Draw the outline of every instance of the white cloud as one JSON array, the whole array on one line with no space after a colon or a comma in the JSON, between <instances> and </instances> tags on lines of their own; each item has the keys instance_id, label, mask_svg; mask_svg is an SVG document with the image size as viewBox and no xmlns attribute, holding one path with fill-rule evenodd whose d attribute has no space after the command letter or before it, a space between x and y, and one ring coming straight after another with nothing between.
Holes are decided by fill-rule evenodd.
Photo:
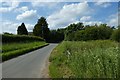
<instances>
[{"instance_id":1,"label":"white cloud","mask_svg":"<svg viewBox=\"0 0 120 80\"><path fill-rule=\"evenodd\" d=\"M2 31L3 32L0 32L0 33L4 32L9 32L10 33L17 34L17 29L19 25L20 27L21 23L17 23L9 21L3 21L2 24L2 29L1 27ZM30 32L33 30L34 25L32 24L25 24L26 27L29 33Z\"/></svg>"},{"instance_id":2,"label":"white cloud","mask_svg":"<svg viewBox=\"0 0 120 80\"><path fill-rule=\"evenodd\" d=\"M104 23L101 21L83 21L82 23L84 24L82 25L88 25L92 26L96 24L99 25ZM77 23L81 22L82 21L80 21L79 20L72 23L78 24ZM67 26L68 26L68 25L67 24Z\"/></svg>"},{"instance_id":3,"label":"white cloud","mask_svg":"<svg viewBox=\"0 0 120 80\"><path fill-rule=\"evenodd\" d=\"M98 21L86 21L88 22L83 22L84 25L95 25L95 24L99 25L103 23L104 22Z\"/></svg>"},{"instance_id":4,"label":"white cloud","mask_svg":"<svg viewBox=\"0 0 120 80\"><path fill-rule=\"evenodd\" d=\"M91 16L84 16L80 18L80 21L87 21L91 19Z\"/></svg>"},{"instance_id":5,"label":"white cloud","mask_svg":"<svg viewBox=\"0 0 120 80\"><path fill-rule=\"evenodd\" d=\"M26 28L27 28L28 32L33 32L34 25L32 24L25 24Z\"/></svg>"},{"instance_id":6,"label":"white cloud","mask_svg":"<svg viewBox=\"0 0 120 80\"><path fill-rule=\"evenodd\" d=\"M57 6L58 2L42 2L34 1L32 2L31 2L34 8L35 7L47 7L51 8Z\"/></svg>"},{"instance_id":7,"label":"white cloud","mask_svg":"<svg viewBox=\"0 0 120 80\"><path fill-rule=\"evenodd\" d=\"M21 14L16 17L17 20L30 20L37 17L37 11L35 10L31 10L29 11L25 11L25 12Z\"/></svg>"},{"instance_id":8,"label":"white cloud","mask_svg":"<svg viewBox=\"0 0 120 80\"><path fill-rule=\"evenodd\" d=\"M88 3L87 5L87 2L83 2L85 3L75 3L77 4L73 3L75 4L64 5L62 9L61 10L56 12L51 15L50 14L47 18L48 23L50 28L54 28L63 27L67 25L76 21L77 19L77 18L90 13L91 12L91 8L90 10Z\"/></svg>"},{"instance_id":9,"label":"white cloud","mask_svg":"<svg viewBox=\"0 0 120 80\"><path fill-rule=\"evenodd\" d=\"M110 26L118 26L118 14L119 13L110 15L108 19L107 20L108 22L106 23ZM119 22L119 24L120 24L120 23Z\"/></svg>"},{"instance_id":10,"label":"white cloud","mask_svg":"<svg viewBox=\"0 0 120 80\"><path fill-rule=\"evenodd\" d=\"M28 11L28 7L27 6L23 6L23 7L18 8L14 11L17 12L23 12Z\"/></svg>"},{"instance_id":11,"label":"white cloud","mask_svg":"<svg viewBox=\"0 0 120 80\"><path fill-rule=\"evenodd\" d=\"M0 8L0 13L8 12L13 10L18 7L20 2L13 0L9 0L9 2L1 2L2 6Z\"/></svg>"},{"instance_id":12,"label":"white cloud","mask_svg":"<svg viewBox=\"0 0 120 80\"><path fill-rule=\"evenodd\" d=\"M1 26L0 27L0 35L3 31L2 28L2 24L3 24L1 20L0 22Z\"/></svg>"},{"instance_id":13,"label":"white cloud","mask_svg":"<svg viewBox=\"0 0 120 80\"><path fill-rule=\"evenodd\" d=\"M106 8L110 6L111 5L110 2L99 2L99 1L94 4L97 6L98 6Z\"/></svg>"},{"instance_id":14,"label":"white cloud","mask_svg":"<svg viewBox=\"0 0 120 80\"><path fill-rule=\"evenodd\" d=\"M16 23L8 21L4 21L3 23L2 21L2 32L7 32L15 34L17 33L17 27L21 24L17 23Z\"/></svg>"}]
</instances>

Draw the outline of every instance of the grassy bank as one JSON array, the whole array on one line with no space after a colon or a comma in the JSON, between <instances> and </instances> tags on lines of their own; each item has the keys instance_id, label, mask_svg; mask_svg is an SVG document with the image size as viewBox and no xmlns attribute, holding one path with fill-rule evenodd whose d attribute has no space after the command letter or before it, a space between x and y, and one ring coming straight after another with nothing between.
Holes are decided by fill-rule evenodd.
<instances>
[{"instance_id":1,"label":"grassy bank","mask_svg":"<svg viewBox=\"0 0 120 80\"><path fill-rule=\"evenodd\" d=\"M27 42L13 43L7 43L2 45L2 52L1 57L2 55L2 60L5 61L9 59L13 58L26 53L39 48L45 46L49 44L43 41L39 42L41 41L37 42L39 41L35 41L33 42Z\"/></svg>"},{"instance_id":2,"label":"grassy bank","mask_svg":"<svg viewBox=\"0 0 120 80\"><path fill-rule=\"evenodd\" d=\"M116 42L105 40L98 40L96 41L90 41L84 42L86 41L81 41L75 42L65 41L58 45L52 52L49 60L50 62L49 71L50 69L49 75L53 78L70 78L68 77L75 78L114 78L118 77L118 43Z\"/></svg>"}]
</instances>

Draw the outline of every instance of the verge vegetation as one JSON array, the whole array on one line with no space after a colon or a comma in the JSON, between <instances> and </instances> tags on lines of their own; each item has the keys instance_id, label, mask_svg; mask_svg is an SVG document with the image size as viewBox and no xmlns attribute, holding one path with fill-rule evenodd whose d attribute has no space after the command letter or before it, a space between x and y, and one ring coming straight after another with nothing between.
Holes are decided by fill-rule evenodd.
<instances>
[{"instance_id":1,"label":"verge vegetation","mask_svg":"<svg viewBox=\"0 0 120 80\"><path fill-rule=\"evenodd\" d=\"M18 56L26 53L37 49L45 46L49 44L45 42L42 38L33 36L18 35L2 35L3 40L1 41L3 41L2 50L2 54L0 54L1 57L2 55L2 61L6 61L7 60Z\"/></svg>"},{"instance_id":2,"label":"verge vegetation","mask_svg":"<svg viewBox=\"0 0 120 80\"><path fill-rule=\"evenodd\" d=\"M52 78L114 78L118 77L118 55L119 51L118 42L116 42L108 40L97 40L95 41L64 41L60 44L53 50L49 59L50 63L49 69L50 71L49 73Z\"/></svg>"}]
</instances>

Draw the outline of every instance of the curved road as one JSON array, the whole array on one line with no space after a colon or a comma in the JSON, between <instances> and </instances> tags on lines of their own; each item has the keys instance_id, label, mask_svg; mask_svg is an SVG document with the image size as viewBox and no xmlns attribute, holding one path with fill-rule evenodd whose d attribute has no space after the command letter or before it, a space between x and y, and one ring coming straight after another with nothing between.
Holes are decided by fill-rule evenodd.
<instances>
[{"instance_id":1,"label":"curved road","mask_svg":"<svg viewBox=\"0 0 120 80\"><path fill-rule=\"evenodd\" d=\"M2 64L2 77L5 78L42 78L43 74L42 76L42 71L45 66L46 61L47 61L49 56L51 52L55 47L57 44L49 44L49 45L40 49L33 51L29 53L15 58L7 61L3 63Z\"/></svg>"}]
</instances>

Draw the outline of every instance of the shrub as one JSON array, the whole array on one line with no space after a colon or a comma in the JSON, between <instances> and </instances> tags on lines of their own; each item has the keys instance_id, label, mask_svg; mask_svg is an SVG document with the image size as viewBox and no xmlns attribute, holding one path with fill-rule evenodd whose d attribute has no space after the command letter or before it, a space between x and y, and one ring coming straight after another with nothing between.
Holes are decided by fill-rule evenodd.
<instances>
[{"instance_id":1,"label":"shrub","mask_svg":"<svg viewBox=\"0 0 120 80\"><path fill-rule=\"evenodd\" d=\"M120 42L120 28L115 30L114 30L111 36L111 39L116 41Z\"/></svg>"}]
</instances>

